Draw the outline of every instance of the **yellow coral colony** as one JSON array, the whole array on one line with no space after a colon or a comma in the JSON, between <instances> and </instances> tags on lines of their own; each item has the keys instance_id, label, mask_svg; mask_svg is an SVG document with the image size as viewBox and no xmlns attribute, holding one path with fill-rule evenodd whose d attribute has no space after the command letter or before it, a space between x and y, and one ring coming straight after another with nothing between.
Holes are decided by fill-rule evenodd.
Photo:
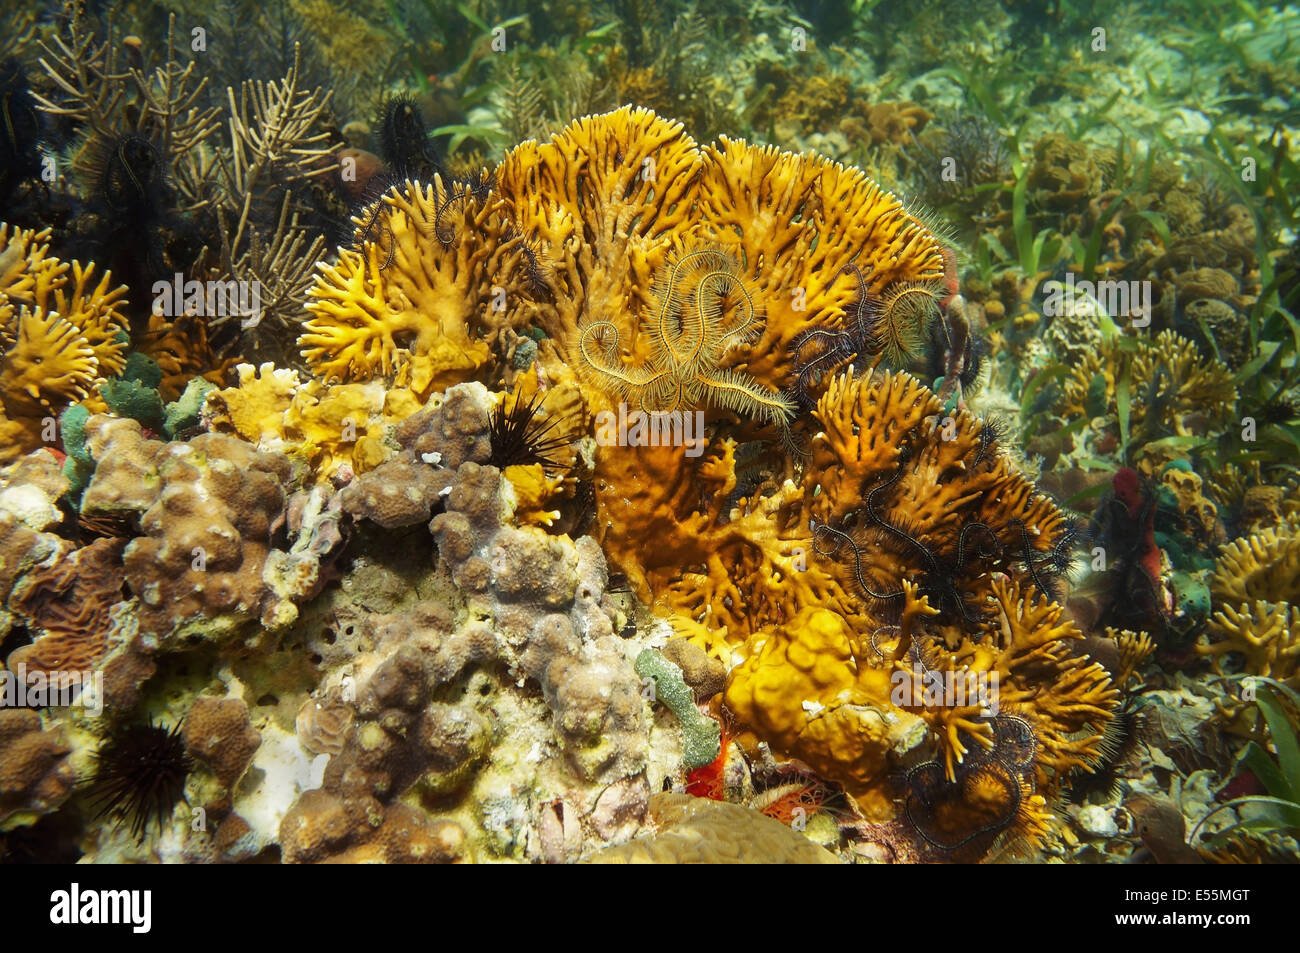
<instances>
[{"instance_id":1,"label":"yellow coral colony","mask_svg":"<svg viewBox=\"0 0 1300 953\"><path fill-rule=\"evenodd\" d=\"M677 447L599 447L596 470L598 528L607 554L644 597L673 612L676 624L718 657L744 659L729 681L726 703L743 728L849 786L882 816L890 815L889 753L930 745L953 777L971 745L991 745L991 725L967 708L903 710L890 703L889 674L911 660L897 619L908 618L907 639L966 671L999 672L1040 748L1023 808L1025 830L1042 830L1040 808L1071 769L1093 757L1116 697L1101 669L1067 650L1081 635L1035 585L1066 531L1060 511L1011 468L982 424L964 411L942 435L939 399L915 379L899 374L834 380L817 408L810 456L799 474L744 496L737 491L736 438L719 435L697 463ZM901 286L930 283L943 273L938 240L857 169L730 140L699 150L681 129L644 109L579 120L545 146L526 142L506 158L496 178L528 243L549 261L555 302L538 307L534 319L556 343L555 353L577 372L593 410L646 395L644 385L668 369L690 314L675 315L665 335L663 312L677 307L674 282L696 262L724 276L730 311L712 312L693 340L720 340L758 314L762 317L713 355L717 368L732 373L755 395L789 389L794 373L794 340L809 325L839 329L860 292L882 297ZM873 505L891 526L908 526L928 552L943 553L952 582L939 584L919 551L896 539L870 547L882 529L847 525L875 487ZM908 593L906 605L876 604L860 583L872 592ZM762 423L775 419L751 404L742 417ZM869 567L847 557L870 546ZM686 407L718 406L697 393ZM831 546L835 532L852 543Z\"/></svg>"},{"instance_id":2,"label":"yellow coral colony","mask_svg":"<svg viewBox=\"0 0 1300 953\"><path fill-rule=\"evenodd\" d=\"M325 482L346 465L355 474L364 473L385 461L394 452L385 441L385 429L410 415L418 406L408 389L386 388L381 380L329 385L318 379L301 380L296 371L265 364L258 368L242 363L236 367L238 385L213 392L207 399L207 413L213 431L236 434L265 450L278 450L306 461L316 482Z\"/></svg>"},{"instance_id":3,"label":"yellow coral colony","mask_svg":"<svg viewBox=\"0 0 1300 953\"><path fill-rule=\"evenodd\" d=\"M1229 656L1238 657L1246 674L1270 677L1300 690L1300 531L1288 521L1225 545L1209 581L1216 611L1209 626L1209 642L1198 646L1199 653L1210 657L1218 674L1227 674L1232 668L1224 664ZM1241 706L1226 703L1220 706L1229 714L1235 714Z\"/></svg>"},{"instance_id":4,"label":"yellow coral colony","mask_svg":"<svg viewBox=\"0 0 1300 953\"><path fill-rule=\"evenodd\" d=\"M1010 465L977 419L960 411L945 439L939 398L906 374L885 374L873 378L836 377L815 412L819 431L799 487L788 484L771 496L748 501L720 526L698 518L691 526L699 551L718 549L707 574L686 575L668 587L677 608L706 623L705 630L747 635L742 664L731 673L725 698L739 722L775 748L844 783L881 817L889 816L891 755L931 747L948 782L956 782L972 747L992 748L994 725L975 705L897 705L891 698L889 675L913 668L997 679L1000 710L1027 723L1036 743L1032 790L1016 801L1026 808L1058 790L1069 770L1088 767L1118 698L1103 669L1070 650L1083 635L1039 587L1066 528L1061 513ZM803 613L811 606L823 606L817 625ZM929 728L929 739L914 734L918 717ZM1025 814L1024 831L1042 829ZM828 679L827 666L843 670Z\"/></svg>"},{"instance_id":5,"label":"yellow coral colony","mask_svg":"<svg viewBox=\"0 0 1300 953\"><path fill-rule=\"evenodd\" d=\"M582 392L581 420L616 410L707 412L707 446L627 446L601 439L595 451L596 533L612 565L681 630L734 668L724 698L742 730L848 786L878 820L898 816L890 772L908 759L932 757L962 812L980 813L998 788L1019 831L1042 833L1046 807L1067 771L1088 763L1117 699L1103 671L1069 648L1080 638L1043 583L1068 536L1062 514L1006 461L990 428L962 409L946 420L938 397L907 374L828 376L800 453L780 472L742 486L736 457L744 441L779 438L793 418L796 340L810 326L838 331L863 293L887 301L902 288L928 289L944 274L941 244L901 203L855 168L726 139L701 149L678 124L639 107L577 120L547 143L524 142L506 156L488 186L404 183L357 221L356 247L320 269L300 346L314 371L343 382L387 378L418 396L495 369L493 352L511 332L543 334L530 387ZM1001 678L1006 717L1029 731L1034 756L1007 781L990 782L965 769L978 752L996 749L995 723L973 707L894 703L891 676L916 664ZM216 397L234 430L263 432L268 414L224 393Z\"/></svg>"},{"instance_id":6,"label":"yellow coral colony","mask_svg":"<svg viewBox=\"0 0 1300 953\"><path fill-rule=\"evenodd\" d=\"M1203 359L1193 343L1171 331L1163 331L1154 337L1138 339L1136 351L1130 353L1120 339L1110 339L1097 349L1086 352L1063 383L1061 400L1058 411L1069 417L1085 416L1089 391L1096 376L1101 375L1105 383L1105 406L1115 407L1118 369L1127 362L1134 387L1151 389L1154 399L1132 402L1132 427L1135 433L1158 423L1165 432L1180 436L1211 434L1232 419L1237 397L1230 371L1221 363ZM1147 421L1148 406L1160 414L1159 421Z\"/></svg>"},{"instance_id":7,"label":"yellow coral colony","mask_svg":"<svg viewBox=\"0 0 1300 953\"><path fill-rule=\"evenodd\" d=\"M0 224L0 436L3 440L2 462L40 445L45 422L69 403L87 396L97 382L120 373L125 363L124 286L113 287L108 272L95 281L94 266L63 262L49 255L50 229L34 232Z\"/></svg>"},{"instance_id":8,"label":"yellow coral colony","mask_svg":"<svg viewBox=\"0 0 1300 953\"><path fill-rule=\"evenodd\" d=\"M511 322L522 292L514 260L519 256L519 238L510 238L499 198L487 190L448 190L440 179L432 183L407 182L386 193L378 204L356 220L358 250L340 249L338 263L322 264L307 307L312 314L298 343L311 368L327 379L355 381L388 376L425 398L432 391L475 378L488 362L491 352L489 333Z\"/></svg>"},{"instance_id":9,"label":"yellow coral colony","mask_svg":"<svg viewBox=\"0 0 1300 953\"><path fill-rule=\"evenodd\" d=\"M782 392L791 386L794 338L812 322L838 328L860 287L848 265L855 262L870 274L872 293L902 282L932 281L943 273L938 242L890 196L855 169L731 140L701 150L679 125L642 108L578 120L547 144L523 143L504 159L495 179L531 249L547 262L555 301L538 307L533 319L556 343L556 352L585 384L593 411L612 409L621 401L653 410L734 410L744 419L784 425L793 408ZM678 544L691 547L689 520L699 495L682 448L606 446L597 457L598 532L610 557L644 598L653 595L648 576L657 558L679 565ZM647 537L665 541L651 554L640 543Z\"/></svg>"}]
</instances>

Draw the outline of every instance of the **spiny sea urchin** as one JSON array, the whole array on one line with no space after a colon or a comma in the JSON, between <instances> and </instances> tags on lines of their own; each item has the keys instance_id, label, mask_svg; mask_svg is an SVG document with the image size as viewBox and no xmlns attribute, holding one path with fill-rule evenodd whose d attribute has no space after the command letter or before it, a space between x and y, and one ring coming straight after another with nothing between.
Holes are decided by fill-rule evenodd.
<instances>
[{"instance_id":1,"label":"spiny sea urchin","mask_svg":"<svg viewBox=\"0 0 1300 953\"><path fill-rule=\"evenodd\" d=\"M1099 747L1100 754L1086 769L1080 768L1071 772L1064 799L1070 803L1085 804L1090 794L1100 794L1104 800L1115 800L1125 793L1123 772L1143 744L1147 715L1146 706L1130 696L1106 725Z\"/></svg>"},{"instance_id":2,"label":"spiny sea urchin","mask_svg":"<svg viewBox=\"0 0 1300 953\"><path fill-rule=\"evenodd\" d=\"M490 432L491 464L502 469L509 466L539 464L546 468L564 469L566 465L555 460L550 454L565 447L571 442L570 438L552 434L561 421L543 422L539 417L543 395L539 390L529 401L523 402L517 389L512 395L504 399L493 414Z\"/></svg>"},{"instance_id":3,"label":"spiny sea urchin","mask_svg":"<svg viewBox=\"0 0 1300 953\"><path fill-rule=\"evenodd\" d=\"M87 782L89 803L97 810L96 818L112 814L129 823L137 843L143 842L148 824L153 820L161 830L178 802L183 799L185 780L192 766L180 733L180 723L170 729L151 721L127 726L113 734L95 754L96 770Z\"/></svg>"},{"instance_id":4,"label":"spiny sea urchin","mask_svg":"<svg viewBox=\"0 0 1300 953\"><path fill-rule=\"evenodd\" d=\"M441 158L430 139L424 117L416 101L411 96L395 95L384 101L377 124L380 154L394 180L413 179L432 182L434 175L442 173Z\"/></svg>"}]
</instances>

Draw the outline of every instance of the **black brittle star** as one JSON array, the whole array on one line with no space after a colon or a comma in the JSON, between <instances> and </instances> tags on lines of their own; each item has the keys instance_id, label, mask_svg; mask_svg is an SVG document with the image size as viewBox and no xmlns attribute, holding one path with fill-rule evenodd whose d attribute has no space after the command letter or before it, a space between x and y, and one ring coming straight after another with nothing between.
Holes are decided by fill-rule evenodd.
<instances>
[{"instance_id":1,"label":"black brittle star","mask_svg":"<svg viewBox=\"0 0 1300 953\"><path fill-rule=\"evenodd\" d=\"M1032 727L1027 720L1017 715L1001 713L990 718L993 729L993 744L991 748L976 746L960 764L952 782L946 781L943 765L935 759L912 767L906 777L907 792L904 801L904 813L910 825L928 844L944 852L954 851L981 837L999 832L1011 826L1020 811L1034 768L1037 740ZM931 824L946 801L961 800L967 785L978 778L1001 784L1007 793L1006 805L986 823L977 826L968 833L954 841L941 840Z\"/></svg>"}]
</instances>

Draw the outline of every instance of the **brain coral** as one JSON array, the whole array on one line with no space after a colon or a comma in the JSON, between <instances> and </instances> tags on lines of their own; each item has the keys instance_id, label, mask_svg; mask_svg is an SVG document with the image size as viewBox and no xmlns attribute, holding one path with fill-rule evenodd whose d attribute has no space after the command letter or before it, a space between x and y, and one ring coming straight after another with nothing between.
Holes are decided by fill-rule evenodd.
<instances>
[{"instance_id":1,"label":"brain coral","mask_svg":"<svg viewBox=\"0 0 1300 953\"><path fill-rule=\"evenodd\" d=\"M63 741L57 728L46 729L39 714L31 709L0 709L0 831L33 824L39 817L56 809L71 793L76 777L68 758L71 749Z\"/></svg>"},{"instance_id":2,"label":"brain coral","mask_svg":"<svg viewBox=\"0 0 1300 953\"><path fill-rule=\"evenodd\" d=\"M29 671L91 670L104 657L112 607L122 599L123 572L121 560L123 541L114 539L99 539L54 561L44 563L24 578L23 583L10 599L9 608L24 618L30 630L41 633L32 643L14 650L9 659L10 668L25 663Z\"/></svg>"}]
</instances>

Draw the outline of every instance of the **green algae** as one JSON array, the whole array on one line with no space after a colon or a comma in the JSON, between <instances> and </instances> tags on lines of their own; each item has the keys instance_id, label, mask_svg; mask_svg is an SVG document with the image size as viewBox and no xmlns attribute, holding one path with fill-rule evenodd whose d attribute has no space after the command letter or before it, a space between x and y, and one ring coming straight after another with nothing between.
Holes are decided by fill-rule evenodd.
<instances>
[{"instance_id":1,"label":"green algae","mask_svg":"<svg viewBox=\"0 0 1300 953\"><path fill-rule=\"evenodd\" d=\"M701 714L695 703L694 694L685 681L681 669L655 649L646 649L639 654L635 662L635 671L642 679L653 679L655 686L655 697L669 708L677 718L683 730L683 758L686 769L691 770L709 764L717 758L721 750L720 727L716 721Z\"/></svg>"},{"instance_id":2,"label":"green algae","mask_svg":"<svg viewBox=\"0 0 1300 953\"><path fill-rule=\"evenodd\" d=\"M177 433L197 425L202 408L208 394L217 389L215 385L202 378L193 378L188 383L185 390L177 400L169 403L165 406L163 414L163 432L170 437L174 437Z\"/></svg>"}]
</instances>

